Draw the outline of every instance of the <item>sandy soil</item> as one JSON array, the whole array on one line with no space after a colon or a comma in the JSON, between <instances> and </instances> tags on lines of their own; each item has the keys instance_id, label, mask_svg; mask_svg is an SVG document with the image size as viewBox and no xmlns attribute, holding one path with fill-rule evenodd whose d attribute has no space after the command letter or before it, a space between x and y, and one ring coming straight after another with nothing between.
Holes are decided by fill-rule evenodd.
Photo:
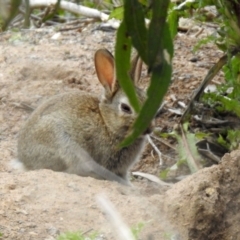
<instances>
[{"instance_id":1,"label":"sandy soil","mask_svg":"<svg viewBox=\"0 0 240 240\"><path fill-rule=\"evenodd\" d=\"M119 239L117 230L111 225L112 221L99 204L99 197L104 196L110 200L120 214L127 225L131 227L144 222L144 227L140 234L139 239L194 239L198 240L213 239L240 239L239 225L240 221L239 209L240 203L239 189L240 183L240 151L236 151L225 156L221 164L204 169L171 186L162 186L144 179L133 179L133 188L125 187L113 182L103 181L44 170L19 173L12 170L8 163L17 157L16 149L17 135L21 127L29 115L28 111L22 108L21 102L34 108L51 96L59 93L71 91L75 88L87 91L100 92L101 88L98 83L93 64L93 54L99 48L105 47L112 51L114 47L115 33L98 31L96 25L88 27L80 33L76 31L63 32L59 35L52 28L33 30L23 30L19 32L8 32L0 35L0 211L0 231L3 235L1 239L27 239L55 239L60 233L68 231L97 231L100 239ZM166 99L166 108L176 108L178 100L187 104L192 93L197 87L209 69L222 53L209 44L200 49L196 54L191 53L192 48L197 41L207 33L216 30L207 27L199 37L195 37L196 32L192 31L188 34L178 34L175 41L175 55L173 63L173 82ZM151 147L147 146L141 161L135 168L136 170L158 175L161 169L156 154L152 153ZM166 132L170 132L180 118L166 110L157 121L157 126ZM157 141L156 143L163 153L164 165L173 164L178 159L174 149ZM213 81L217 82L223 81L221 72ZM143 73L143 86L147 82L146 73Z\"/></svg>"}]
</instances>

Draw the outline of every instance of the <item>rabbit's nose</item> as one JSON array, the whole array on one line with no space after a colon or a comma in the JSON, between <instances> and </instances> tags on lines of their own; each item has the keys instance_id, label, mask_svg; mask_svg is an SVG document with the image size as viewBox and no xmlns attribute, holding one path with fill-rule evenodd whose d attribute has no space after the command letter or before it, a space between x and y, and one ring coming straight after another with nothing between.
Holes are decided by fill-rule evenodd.
<instances>
[{"instance_id":1,"label":"rabbit's nose","mask_svg":"<svg viewBox=\"0 0 240 240\"><path fill-rule=\"evenodd\" d=\"M152 120L148 128L145 130L144 135L146 135L152 133L153 130L155 126L155 122L156 121Z\"/></svg>"}]
</instances>

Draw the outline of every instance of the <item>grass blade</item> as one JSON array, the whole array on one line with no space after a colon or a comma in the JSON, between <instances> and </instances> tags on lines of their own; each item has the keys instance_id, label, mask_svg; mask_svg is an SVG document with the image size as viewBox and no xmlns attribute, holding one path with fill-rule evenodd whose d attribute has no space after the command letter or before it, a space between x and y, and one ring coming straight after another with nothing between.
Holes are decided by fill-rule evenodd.
<instances>
[{"instance_id":1,"label":"grass blade","mask_svg":"<svg viewBox=\"0 0 240 240\"><path fill-rule=\"evenodd\" d=\"M118 81L120 85L126 94L130 102L130 103L136 112L140 112L140 107L138 99L136 95L134 85L128 74L130 69L130 65L131 45L131 40L128 34L127 33L126 24L124 20L123 20L118 30L117 34L117 38L115 50L115 55L116 73Z\"/></svg>"},{"instance_id":2,"label":"grass blade","mask_svg":"<svg viewBox=\"0 0 240 240\"><path fill-rule=\"evenodd\" d=\"M125 0L124 3L124 20L126 23L128 34L131 36L133 45L137 50L142 60L147 64L147 29L145 25L145 20L143 10L141 5L138 0Z\"/></svg>"}]
</instances>

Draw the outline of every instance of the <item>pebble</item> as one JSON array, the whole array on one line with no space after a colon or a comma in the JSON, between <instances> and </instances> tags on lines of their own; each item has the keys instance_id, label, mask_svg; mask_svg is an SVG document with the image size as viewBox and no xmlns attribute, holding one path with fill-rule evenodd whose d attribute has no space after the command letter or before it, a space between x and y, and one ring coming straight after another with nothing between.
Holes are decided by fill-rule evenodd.
<instances>
[{"instance_id":1,"label":"pebble","mask_svg":"<svg viewBox=\"0 0 240 240\"><path fill-rule=\"evenodd\" d=\"M50 227L46 229L48 233L52 236L55 236L60 234L59 228L58 230L56 227L50 226L52 227Z\"/></svg>"}]
</instances>

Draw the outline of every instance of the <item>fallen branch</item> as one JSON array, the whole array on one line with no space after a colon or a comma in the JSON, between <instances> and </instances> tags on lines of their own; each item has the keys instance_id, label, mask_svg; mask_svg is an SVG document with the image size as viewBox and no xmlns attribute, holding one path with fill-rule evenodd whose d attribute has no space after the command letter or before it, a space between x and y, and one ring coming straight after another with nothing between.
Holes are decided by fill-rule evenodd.
<instances>
[{"instance_id":1,"label":"fallen branch","mask_svg":"<svg viewBox=\"0 0 240 240\"><path fill-rule=\"evenodd\" d=\"M158 184L162 186L170 186L174 185L172 183L168 183L163 181L156 176L151 174L140 172L132 172L133 176L139 176L147 179Z\"/></svg>"},{"instance_id":2,"label":"fallen branch","mask_svg":"<svg viewBox=\"0 0 240 240\"><path fill-rule=\"evenodd\" d=\"M106 21L109 19L109 15L106 14L96 9L94 9L79 5L69 2L65 1L61 1L59 7L64 10L66 10L75 14L80 14L85 16L88 17L94 18L98 18L102 21ZM30 4L30 8L34 8L49 7L49 6L57 4L57 0L30 0L29 3Z\"/></svg>"},{"instance_id":3,"label":"fallen branch","mask_svg":"<svg viewBox=\"0 0 240 240\"><path fill-rule=\"evenodd\" d=\"M149 135L147 135L147 138L149 143L155 151L157 153L159 160L159 164L162 165L163 163L162 158L162 154L155 144L154 143Z\"/></svg>"},{"instance_id":4,"label":"fallen branch","mask_svg":"<svg viewBox=\"0 0 240 240\"><path fill-rule=\"evenodd\" d=\"M113 18L109 19L109 15L102 12L96 9L91 8L65 1L61 1L59 7L64 10L68 11L75 14L79 14L90 18L95 18L99 19L103 22L103 27L112 27L113 29L117 29L120 25L120 21L116 19ZM29 0L29 2L30 8L34 8L49 7L53 5L57 4L57 0ZM145 19L146 26L150 23L149 19Z\"/></svg>"}]
</instances>

